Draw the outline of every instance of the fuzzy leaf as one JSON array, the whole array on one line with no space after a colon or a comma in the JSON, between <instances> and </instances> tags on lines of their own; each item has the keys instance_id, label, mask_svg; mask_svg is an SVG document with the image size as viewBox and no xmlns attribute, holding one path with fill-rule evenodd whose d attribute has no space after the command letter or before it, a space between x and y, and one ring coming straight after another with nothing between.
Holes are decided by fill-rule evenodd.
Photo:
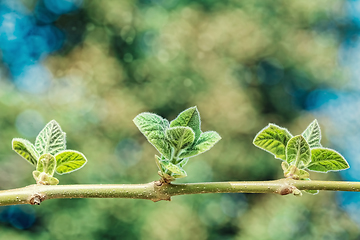
<instances>
[{"instance_id":1,"label":"fuzzy leaf","mask_svg":"<svg viewBox=\"0 0 360 240\"><path fill-rule=\"evenodd\" d=\"M187 176L186 172L180 167L171 163L172 162L166 161L161 161L160 163L161 165L172 173L171 176L173 176L175 178L182 178Z\"/></svg>"},{"instance_id":2,"label":"fuzzy leaf","mask_svg":"<svg viewBox=\"0 0 360 240\"><path fill-rule=\"evenodd\" d=\"M157 165L159 170L163 173L165 173L165 169L161 164L162 160L159 156L155 155L155 159L156 165Z\"/></svg>"},{"instance_id":3,"label":"fuzzy leaf","mask_svg":"<svg viewBox=\"0 0 360 240\"><path fill-rule=\"evenodd\" d=\"M56 166L56 162L55 157L50 154L46 153L42 155L41 155L38 161L36 170L40 172L43 172L50 176L53 176Z\"/></svg>"},{"instance_id":4,"label":"fuzzy leaf","mask_svg":"<svg viewBox=\"0 0 360 240\"><path fill-rule=\"evenodd\" d=\"M200 137L197 142L190 147L190 148L185 150L180 156L180 158L184 158L193 157L207 151L213 147L221 138L219 134L217 132L213 131L208 131L201 134Z\"/></svg>"},{"instance_id":5,"label":"fuzzy leaf","mask_svg":"<svg viewBox=\"0 0 360 240\"><path fill-rule=\"evenodd\" d=\"M63 174L72 172L78 170L84 166L86 164L87 160L85 156L81 153L77 151L71 150L67 150L62 152L61 152L56 155L55 156L57 164L56 171L59 174Z\"/></svg>"},{"instance_id":6,"label":"fuzzy leaf","mask_svg":"<svg viewBox=\"0 0 360 240\"><path fill-rule=\"evenodd\" d=\"M197 141L201 134L201 124L200 115L198 111L197 107L192 107L187 109L182 112L170 123L170 127L182 126L183 127L190 127L194 131L195 137L195 141Z\"/></svg>"},{"instance_id":7,"label":"fuzzy leaf","mask_svg":"<svg viewBox=\"0 0 360 240\"><path fill-rule=\"evenodd\" d=\"M161 117L155 114L151 113L141 113L135 117L133 121L140 131L155 148L163 155L168 159L172 158L171 157L171 148L170 144L166 141L165 134L166 129L169 127L169 122Z\"/></svg>"},{"instance_id":8,"label":"fuzzy leaf","mask_svg":"<svg viewBox=\"0 0 360 240\"><path fill-rule=\"evenodd\" d=\"M51 185L56 185L60 182L59 181L57 178L49 176L46 180L46 184Z\"/></svg>"},{"instance_id":9,"label":"fuzzy leaf","mask_svg":"<svg viewBox=\"0 0 360 240\"><path fill-rule=\"evenodd\" d=\"M14 138L12 141L12 149L22 157L28 161L30 163L34 165L37 165L37 159L39 158L39 154L32 143L31 144L28 140L19 138Z\"/></svg>"},{"instance_id":10,"label":"fuzzy leaf","mask_svg":"<svg viewBox=\"0 0 360 240\"><path fill-rule=\"evenodd\" d=\"M286 161L286 154L285 152L286 146L288 142L292 137L292 136L287 129L283 128L280 127L274 124L269 124L269 125L259 132L255 137L253 143L256 146L274 155L276 159L280 159Z\"/></svg>"},{"instance_id":11,"label":"fuzzy leaf","mask_svg":"<svg viewBox=\"0 0 360 240\"><path fill-rule=\"evenodd\" d=\"M166 130L166 138L171 144L174 148L179 150L184 149L185 149L193 144L195 137L193 130L189 127L171 127Z\"/></svg>"},{"instance_id":12,"label":"fuzzy leaf","mask_svg":"<svg viewBox=\"0 0 360 240\"><path fill-rule=\"evenodd\" d=\"M286 157L287 155L286 161L287 161L289 165L294 165L297 167L307 166L310 161L311 161L310 150L309 144L308 144L303 136L299 135L290 139L287 145L286 150Z\"/></svg>"},{"instance_id":13,"label":"fuzzy leaf","mask_svg":"<svg viewBox=\"0 0 360 240\"><path fill-rule=\"evenodd\" d=\"M66 134L61 129L60 125L54 120L52 120L46 125L38 135L36 138L35 145L36 150L38 151L40 155L47 153L54 155L57 153L66 149L66 138L65 140Z\"/></svg>"},{"instance_id":14,"label":"fuzzy leaf","mask_svg":"<svg viewBox=\"0 0 360 240\"><path fill-rule=\"evenodd\" d=\"M349 166L347 162L343 156L339 153L334 150L325 148L315 148L311 150L311 161L309 165L307 167L309 170L321 172L336 171L343 170L349 168Z\"/></svg>"},{"instance_id":15,"label":"fuzzy leaf","mask_svg":"<svg viewBox=\"0 0 360 240\"><path fill-rule=\"evenodd\" d=\"M320 127L316 119L307 127L307 128L302 134L302 135L308 143L310 147L310 148L321 147L320 141L321 139L321 132Z\"/></svg>"},{"instance_id":16,"label":"fuzzy leaf","mask_svg":"<svg viewBox=\"0 0 360 240\"><path fill-rule=\"evenodd\" d=\"M36 181L38 184L49 185L56 185L60 182L59 181L57 178L50 176L47 174L43 172L35 171L33 171L33 176Z\"/></svg>"},{"instance_id":17,"label":"fuzzy leaf","mask_svg":"<svg viewBox=\"0 0 360 240\"><path fill-rule=\"evenodd\" d=\"M181 160L180 163L177 164L182 168L186 165L189 159L190 158L185 158Z\"/></svg>"}]
</instances>

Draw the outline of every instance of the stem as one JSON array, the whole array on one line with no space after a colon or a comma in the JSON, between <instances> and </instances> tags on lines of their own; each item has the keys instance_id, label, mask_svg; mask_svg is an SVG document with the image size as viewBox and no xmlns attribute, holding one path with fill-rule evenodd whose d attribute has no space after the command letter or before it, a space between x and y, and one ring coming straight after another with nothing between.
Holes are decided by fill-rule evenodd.
<instances>
[{"instance_id":1,"label":"stem","mask_svg":"<svg viewBox=\"0 0 360 240\"><path fill-rule=\"evenodd\" d=\"M323 190L360 192L360 182L326 181L308 181L288 179L278 179L280 180L268 181L230 182L186 183L188 184L164 184L159 181L142 184L110 184L104 185L100 184L96 185L32 185L22 188L0 191L0 206L8 205L25 204L39 205L42 201L49 199L64 198L119 198L148 199L154 201L166 200L170 201L171 196L191 194L216 193L276 193L282 195L293 193L296 195L299 190Z\"/></svg>"}]
</instances>

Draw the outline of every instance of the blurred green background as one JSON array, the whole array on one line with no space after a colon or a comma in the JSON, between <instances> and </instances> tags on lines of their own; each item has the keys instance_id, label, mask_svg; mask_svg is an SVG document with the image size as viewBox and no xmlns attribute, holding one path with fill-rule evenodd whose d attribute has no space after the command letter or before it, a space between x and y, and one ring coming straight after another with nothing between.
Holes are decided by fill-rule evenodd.
<instances>
[{"instance_id":1,"label":"blurred green background","mask_svg":"<svg viewBox=\"0 0 360 240\"><path fill-rule=\"evenodd\" d=\"M33 168L11 150L11 140L15 137L26 138L33 142L37 134L49 120L56 119L67 134L67 147L84 152L88 159L87 165L79 171L69 175L57 176L61 184L80 184L145 183L159 179L154 159L155 151L131 120L142 111L153 112L171 120L188 107L197 106L201 114L203 131L215 130L224 138L210 151L190 160L185 169L189 176L176 182L271 180L283 177L279 160L252 145L253 136L270 122L286 127L295 135L300 134L316 116L323 128L323 146L336 147L328 135L335 132L331 119L321 107L326 103L320 99L336 99L334 91L344 88L351 80L352 70L339 57L345 43L351 40L360 31L349 14L350 1L258 0L247 1L233 0L106 0L100 1L80 0L1 0L0 8L0 125L0 189L8 189L22 187L34 183L32 176ZM156 239L160 240L197 239L278 239L360 239L359 223L341 205L344 198L333 192L322 192L315 196L305 194L301 197L266 194L211 194L174 197L171 202L121 199L63 199L46 201L39 206L13 206L0 208L0 239ZM343 178L337 173L311 173L311 179L338 180Z\"/></svg>"}]
</instances>

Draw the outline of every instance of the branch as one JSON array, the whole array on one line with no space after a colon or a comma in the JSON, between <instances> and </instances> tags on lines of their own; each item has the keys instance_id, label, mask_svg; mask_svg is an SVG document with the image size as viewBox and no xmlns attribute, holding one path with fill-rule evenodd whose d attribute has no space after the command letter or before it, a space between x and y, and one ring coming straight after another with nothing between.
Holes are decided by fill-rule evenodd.
<instances>
[{"instance_id":1,"label":"branch","mask_svg":"<svg viewBox=\"0 0 360 240\"><path fill-rule=\"evenodd\" d=\"M288 179L280 179L273 181L225 182L194 183L180 184L165 184L158 181L142 184L110 184L104 185L100 184L96 185L32 185L22 188L0 191L0 206L8 205L25 204L39 205L42 201L49 199L64 198L119 198L148 199L154 201L166 200L170 201L172 196L191 194L216 193L274 193L282 195L292 194L297 195L301 194L299 190L318 190L349 191L360 192L360 182L326 181L307 181Z\"/></svg>"}]
</instances>

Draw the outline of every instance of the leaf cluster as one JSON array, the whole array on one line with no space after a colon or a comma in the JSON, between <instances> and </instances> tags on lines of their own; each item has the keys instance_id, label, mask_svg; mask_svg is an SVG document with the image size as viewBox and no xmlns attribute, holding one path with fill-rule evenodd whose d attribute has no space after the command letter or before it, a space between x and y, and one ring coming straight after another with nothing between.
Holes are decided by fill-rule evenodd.
<instances>
[{"instance_id":1,"label":"leaf cluster","mask_svg":"<svg viewBox=\"0 0 360 240\"><path fill-rule=\"evenodd\" d=\"M183 168L191 157L193 157L205 152L212 148L221 138L217 132L213 131L202 132L200 115L196 107L191 107L182 112L171 122L155 114L146 112L138 115L133 120L135 124L153 146L157 149L161 156L155 156L156 163L159 169L159 174L165 182L169 182L179 178L188 176Z\"/></svg>"},{"instance_id":2,"label":"leaf cluster","mask_svg":"<svg viewBox=\"0 0 360 240\"><path fill-rule=\"evenodd\" d=\"M69 173L77 170L83 167L87 161L86 157L80 152L72 150L66 150L66 133L62 131L60 125L54 120L52 120L42 129L36 138L34 146L29 140L18 138L14 138L12 141L12 149L31 164L36 166L36 170L32 173L37 183L48 185L57 185L59 182L57 178L53 177L54 173L61 174Z\"/></svg>"},{"instance_id":3,"label":"leaf cluster","mask_svg":"<svg viewBox=\"0 0 360 240\"><path fill-rule=\"evenodd\" d=\"M259 132L255 137L253 141L254 145L274 155L274 157L283 161L282 166L285 177L290 178L304 180L310 180L308 171L306 170L327 173L325 172L344 170L350 167L344 157L339 153L332 149L322 147L320 142L321 138L321 131L317 120L314 120L301 135L292 136L288 130L274 124L270 124ZM310 191L310 193L317 193L317 191Z\"/></svg>"}]
</instances>

